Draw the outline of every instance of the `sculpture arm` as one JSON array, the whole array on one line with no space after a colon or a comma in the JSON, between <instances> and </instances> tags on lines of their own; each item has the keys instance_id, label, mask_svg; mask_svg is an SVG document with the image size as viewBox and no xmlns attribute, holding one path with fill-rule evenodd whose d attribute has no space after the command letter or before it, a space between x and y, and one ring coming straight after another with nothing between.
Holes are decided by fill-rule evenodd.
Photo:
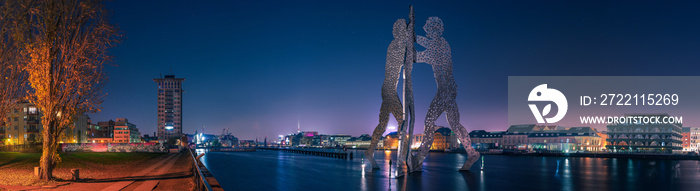
<instances>
[{"instance_id":1,"label":"sculpture arm","mask_svg":"<svg viewBox=\"0 0 700 191\"><path fill-rule=\"evenodd\" d=\"M428 55L430 55L426 52L430 51L428 49L429 42L430 40L427 38L423 36L416 36L416 42L423 47L427 49L425 50L416 52L416 63L426 63L431 64L427 62L429 60Z\"/></svg>"},{"instance_id":2,"label":"sculpture arm","mask_svg":"<svg viewBox=\"0 0 700 191\"><path fill-rule=\"evenodd\" d=\"M416 36L416 42L420 45L427 49L427 47L429 43L430 40L426 37L422 36Z\"/></svg>"},{"instance_id":3,"label":"sculpture arm","mask_svg":"<svg viewBox=\"0 0 700 191\"><path fill-rule=\"evenodd\" d=\"M428 57L427 59L427 52L426 54L427 49L426 51L418 51L416 54L416 62L414 63L424 63L431 64L427 62L429 59Z\"/></svg>"}]
</instances>

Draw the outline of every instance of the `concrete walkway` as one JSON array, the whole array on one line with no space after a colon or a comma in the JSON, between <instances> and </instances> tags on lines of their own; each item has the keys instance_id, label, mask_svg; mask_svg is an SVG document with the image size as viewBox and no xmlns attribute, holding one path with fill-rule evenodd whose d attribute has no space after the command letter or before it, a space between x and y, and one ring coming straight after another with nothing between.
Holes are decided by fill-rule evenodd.
<instances>
[{"instance_id":1,"label":"concrete walkway","mask_svg":"<svg viewBox=\"0 0 700 191\"><path fill-rule=\"evenodd\" d=\"M162 166L167 160L171 167L172 163L176 160L174 160L175 156L182 155L180 152L180 154L172 155L151 166L140 171L132 174L130 177L147 177L145 176L156 168ZM102 189L102 191L110 191L121 190L136 181L136 179L126 179L125 181L121 181L117 182L106 188ZM161 170L163 169L162 167Z\"/></svg>"},{"instance_id":2,"label":"concrete walkway","mask_svg":"<svg viewBox=\"0 0 700 191\"><path fill-rule=\"evenodd\" d=\"M67 185L54 188L57 190L77 190L96 191L94 190L110 191L155 190L191 190L194 188L193 175L191 170L192 166L192 160L188 153L184 152L181 153L164 155L165 157L150 160L140 164L133 164L134 167L126 170L138 171L128 176L122 177L107 177L103 179L95 179L72 182Z\"/></svg>"}]
</instances>

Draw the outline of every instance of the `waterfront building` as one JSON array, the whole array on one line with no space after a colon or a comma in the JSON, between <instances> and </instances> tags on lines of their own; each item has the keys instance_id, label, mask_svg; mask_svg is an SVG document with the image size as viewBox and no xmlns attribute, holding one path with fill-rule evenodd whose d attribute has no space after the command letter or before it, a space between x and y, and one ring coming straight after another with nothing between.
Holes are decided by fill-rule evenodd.
<instances>
[{"instance_id":1,"label":"waterfront building","mask_svg":"<svg viewBox=\"0 0 700 191\"><path fill-rule=\"evenodd\" d=\"M330 139L330 142L331 146L336 147L345 145L345 142L353 136L341 134L337 134L335 135L331 135L329 139Z\"/></svg>"},{"instance_id":2,"label":"waterfront building","mask_svg":"<svg viewBox=\"0 0 700 191\"><path fill-rule=\"evenodd\" d=\"M531 124L526 124L522 125L513 125L509 127L507 131L487 132L483 130L476 130L469 133L473 147L480 150L497 149L543 151L571 152L586 151L601 151L603 148L604 140L596 129L589 127L576 127L568 128L560 126L547 126Z\"/></svg>"},{"instance_id":3,"label":"waterfront building","mask_svg":"<svg viewBox=\"0 0 700 191\"><path fill-rule=\"evenodd\" d=\"M298 146L303 146L301 147L308 146L312 146L313 142L313 135L309 136L304 136L304 135L300 137Z\"/></svg>"},{"instance_id":4,"label":"waterfront building","mask_svg":"<svg viewBox=\"0 0 700 191\"><path fill-rule=\"evenodd\" d=\"M686 151L690 151L690 127L682 127L681 135L682 143L682 150L688 152Z\"/></svg>"},{"instance_id":5,"label":"waterfront building","mask_svg":"<svg viewBox=\"0 0 700 191\"><path fill-rule=\"evenodd\" d=\"M538 150L561 151L567 152L582 151L601 151L602 138L598 136L598 132L594 129L590 127L572 127L564 130L548 130L534 131L528 134L528 148L532 150Z\"/></svg>"},{"instance_id":6,"label":"waterfront building","mask_svg":"<svg viewBox=\"0 0 700 191\"><path fill-rule=\"evenodd\" d=\"M114 143L137 143L141 142L141 135L140 133L134 124L128 122L128 119L124 118L117 118L114 128Z\"/></svg>"},{"instance_id":7,"label":"waterfront building","mask_svg":"<svg viewBox=\"0 0 700 191\"><path fill-rule=\"evenodd\" d=\"M222 146L227 147L237 146L239 142L237 137L234 136L230 134L227 134L219 136L219 142L220 142Z\"/></svg>"},{"instance_id":8,"label":"waterfront building","mask_svg":"<svg viewBox=\"0 0 700 191\"><path fill-rule=\"evenodd\" d=\"M596 134L600 137L601 137L601 150L607 150L606 146L611 144L608 141L608 136L607 131L600 131Z\"/></svg>"},{"instance_id":9,"label":"waterfront building","mask_svg":"<svg viewBox=\"0 0 700 191\"><path fill-rule=\"evenodd\" d=\"M312 144L311 144L312 146L329 147L330 145L330 136L328 135L319 134L314 136L313 137Z\"/></svg>"},{"instance_id":10,"label":"waterfront building","mask_svg":"<svg viewBox=\"0 0 700 191\"><path fill-rule=\"evenodd\" d=\"M281 143L282 146L293 146L295 141L296 134L291 134L284 136L284 137ZM298 146L298 140L296 140Z\"/></svg>"},{"instance_id":11,"label":"waterfront building","mask_svg":"<svg viewBox=\"0 0 700 191\"><path fill-rule=\"evenodd\" d=\"M446 127L441 127L435 131L433 144L431 146L431 150L445 150L459 148L460 146L457 141L457 137L453 132L452 130Z\"/></svg>"},{"instance_id":12,"label":"waterfront building","mask_svg":"<svg viewBox=\"0 0 700 191\"><path fill-rule=\"evenodd\" d=\"M682 138L682 147L684 152L698 152L700 141L698 138L700 134L700 128L696 127L683 127L681 132Z\"/></svg>"},{"instance_id":13,"label":"waterfront building","mask_svg":"<svg viewBox=\"0 0 700 191\"><path fill-rule=\"evenodd\" d=\"M682 138L682 147L684 152L698 152L700 142L699 138L700 132L700 128L696 127L683 127L681 132Z\"/></svg>"},{"instance_id":14,"label":"waterfront building","mask_svg":"<svg viewBox=\"0 0 700 191\"><path fill-rule=\"evenodd\" d=\"M700 128L696 127L690 127L690 141L689 145L690 147L690 151L694 152L698 152L698 151L700 148Z\"/></svg>"},{"instance_id":15,"label":"waterfront building","mask_svg":"<svg viewBox=\"0 0 700 191\"><path fill-rule=\"evenodd\" d=\"M157 108L158 113L157 117L158 125L158 140L161 142L165 141L172 137L180 138L182 134L182 107L183 103L182 102L184 90L182 90L182 83L186 79L182 78L175 78L175 75L165 75L165 78L156 78L152 80L158 84L157 95L158 101Z\"/></svg>"},{"instance_id":16,"label":"waterfront building","mask_svg":"<svg viewBox=\"0 0 700 191\"><path fill-rule=\"evenodd\" d=\"M40 134L42 126L41 125L41 114L36 106L26 101L19 101L16 106L6 113L6 120L4 125L0 126L0 139L5 138L5 142L2 144L8 145L27 144L40 142L41 138Z\"/></svg>"},{"instance_id":17,"label":"waterfront building","mask_svg":"<svg viewBox=\"0 0 700 191\"><path fill-rule=\"evenodd\" d=\"M319 135L320 137L320 146L327 147L332 147L333 145L331 143L330 139L330 135Z\"/></svg>"},{"instance_id":18,"label":"waterfront building","mask_svg":"<svg viewBox=\"0 0 700 191\"><path fill-rule=\"evenodd\" d=\"M197 145L199 147L204 147L211 146L214 142L215 141L219 141L220 137L220 135L210 134L196 133L192 135L184 135L179 138L180 142L183 143L188 142L193 143ZM252 145L256 145L256 141L250 141L251 146ZM240 141L242 142L247 141L249 140L243 140L245 141ZM190 140L194 141L190 142Z\"/></svg>"},{"instance_id":19,"label":"waterfront building","mask_svg":"<svg viewBox=\"0 0 700 191\"><path fill-rule=\"evenodd\" d=\"M286 141L285 139L286 143L285 146L299 146L301 143L302 141L300 140L304 137L302 132L300 130L299 132L295 134L291 134L285 137Z\"/></svg>"},{"instance_id":20,"label":"waterfront building","mask_svg":"<svg viewBox=\"0 0 700 191\"><path fill-rule=\"evenodd\" d=\"M318 132L316 131L301 131L302 134L306 137L312 137L318 135Z\"/></svg>"},{"instance_id":21,"label":"waterfront building","mask_svg":"<svg viewBox=\"0 0 700 191\"><path fill-rule=\"evenodd\" d=\"M254 140L240 140L240 141L239 145L243 147L250 147L257 146L256 141Z\"/></svg>"},{"instance_id":22,"label":"waterfront building","mask_svg":"<svg viewBox=\"0 0 700 191\"><path fill-rule=\"evenodd\" d=\"M351 148L369 148L369 146L371 142L372 137L368 134L364 134L359 137L354 137L347 140L345 146ZM382 140L379 141L377 145L377 148L383 148L383 137Z\"/></svg>"},{"instance_id":23,"label":"waterfront building","mask_svg":"<svg viewBox=\"0 0 700 191\"><path fill-rule=\"evenodd\" d=\"M398 147L399 136L398 136L397 132L391 132L384 137L383 144L383 148L388 149L397 149Z\"/></svg>"},{"instance_id":24,"label":"waterfront building","mask_svg":"<svg viewBox=\"0 0 700 191\"><path fill-rule=\"evenodd\" d=\"M316 131L299 131L299 133L295 134L293 139L292 140L291 146L313 146L314 144L314 137L318 135L318 132Z\"/></svg>"},{"instance_id":25,"label":"waterfront building","mask_svg":"<svg viewBox=\"0 0 700 191\"><path fill-rule=\"evenodd\" d=\"M415 134L414 136L413 134L412 142L410 147L413 149L418 149L421 145L424 138L424 134Z\"/></svg>"},{"instance_id":26,"label":"waterfront building","mask_svg":"<svg viewBox=\"0 0 700 191\"><path fill-rule=\"evenodd\" d=\"M471 132L470 131L469 135L472 142L472 145L475 149L480 150L496 149L500 149L503 144L502 142L503 140L503 136L505 133L505 131L502 131L488 132L484 130L475 130Z\"/></svg>"},{"instance_id":27,"label":"waterfront building","mask_svg":"<svg viewBox=\"0 0 700 191\"><path fill-rule=\"evenodd\" d=\"M512 125L507 129L506 133L502 135L503 139L502 144L504 149L518 149L523 150L527 149L527 139L529 133L536 130L537 125L533 124L527 124L523 125ZM540 128L543 130L555 130L545 125L544 128Z\"/></svg>"},{"instance_id":28,"label":"waterfront building","mask_svg":"<svg viewBox=\"0 0 700 191\"><path fill-rule=\"evenodd\" d=\"M628 124L611 124L607 126L609 136L608 140L611 144L607 145L607 149L616 152L647 153L677 153L682 151L682 124L678 123L674 124L664 123L632 123ZM625 116L634 117L658 117L660 118L669 117L669 114L633 114Z\"/></svg>"}]
</instances>

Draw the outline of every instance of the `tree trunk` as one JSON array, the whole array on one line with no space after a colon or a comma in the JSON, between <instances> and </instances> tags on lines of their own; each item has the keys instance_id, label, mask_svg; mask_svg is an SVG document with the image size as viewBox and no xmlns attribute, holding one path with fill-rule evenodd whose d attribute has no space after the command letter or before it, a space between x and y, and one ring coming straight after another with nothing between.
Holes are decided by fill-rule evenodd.
<instances>
[{"instance_id":1,"label":"tree trunk","mask_svg":"<svg viewBox=\"0 0 700 191\"><path fill-rule=\"evenodd\" d=\"M55 130L49 125L44 125L43 136L44 140L43 141L43 149L41 158L40 163L40 179L43 180L48 181L53 179L52 173L54 166L54 157L56 150L53 145L54 140L52 135Z\"/></svg>"}]
</instances>

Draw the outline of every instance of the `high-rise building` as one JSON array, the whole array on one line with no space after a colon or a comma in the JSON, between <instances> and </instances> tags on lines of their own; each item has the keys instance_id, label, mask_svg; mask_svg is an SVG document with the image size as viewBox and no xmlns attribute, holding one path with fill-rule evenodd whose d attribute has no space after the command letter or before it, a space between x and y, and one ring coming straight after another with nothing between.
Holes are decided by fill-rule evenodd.
<instances>
[{"instance_id":1,"label":"high-rise building","mask_svg":"<svg viewBox=\"0 0 700 191\"><path fill-rule=\"evenodd\" d=\"M186 79L182 78L175 78L175 75L165 75L165 78L158 78L154 79L158 86L158 114L157 118L158 122L158 141L164 141L172 137L176 137L180 138L182 134L182 93L185 93L182 89L182 82Z\"/></svg>"}]
</instances>

